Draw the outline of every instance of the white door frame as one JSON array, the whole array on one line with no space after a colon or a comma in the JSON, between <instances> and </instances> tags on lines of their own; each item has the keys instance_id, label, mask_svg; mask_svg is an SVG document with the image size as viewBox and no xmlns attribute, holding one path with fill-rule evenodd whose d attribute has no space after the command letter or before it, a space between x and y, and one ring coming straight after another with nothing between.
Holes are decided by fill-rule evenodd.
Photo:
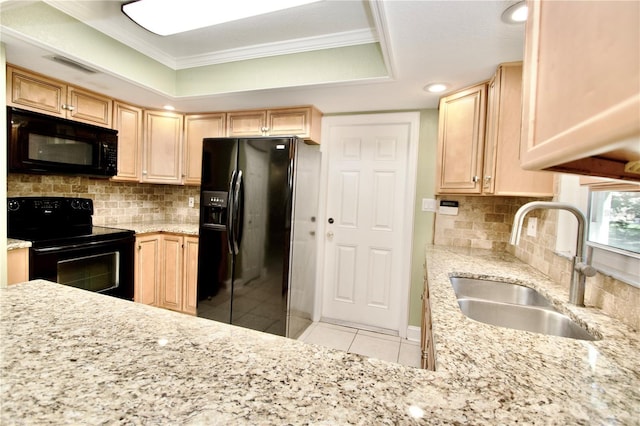
<instances>
[{"instance_id":1,"label":"white door frame","mask_svg":"<svg viewBox=\"0 0 640 426\"><path fill-rule=\"evenodd\" d=\"M320 180L318 218L318 236L324 236L326 232L328 183L328 151L330 144L328 138L332 126L358 125L405 124L409 125L409 140L405 196L407 204L403 218L404 224L402 232L404 244L399 258L403 259L401 266L400 287L401 293L399 315L399 334L400 338L406 338L407 334L409 315L409 297L411 282L411 263L413 239L414 211L418 155L420 112L401 112L399 113L381 113L323 117L322 124L322 139L320 147L322 154L321 175ZM322 310L322 296L324 280L324 270L325 238L318 237L315 303L313 321L319 321Z\"/></svg>"}]
</instances>

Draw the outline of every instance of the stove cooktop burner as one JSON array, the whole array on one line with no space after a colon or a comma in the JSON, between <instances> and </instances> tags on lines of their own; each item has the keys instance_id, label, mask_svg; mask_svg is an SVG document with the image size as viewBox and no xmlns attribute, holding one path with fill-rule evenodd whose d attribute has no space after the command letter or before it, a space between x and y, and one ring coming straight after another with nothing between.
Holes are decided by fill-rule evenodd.
<instances>
[{"instance_id":1,"label":"stove cooktop burner","mask_svg":"<svg viewBox=\"0 0 640 426\"><path fill-rule=\"evenodd\" d=\"M92 225L93 203L91 199L66 197L14 197L8 199L8 237L32 242L32 247L37 248L81 244L93 242L98 242L130 237L134 236L134 231Z\"/></svg>"}]
</instances>

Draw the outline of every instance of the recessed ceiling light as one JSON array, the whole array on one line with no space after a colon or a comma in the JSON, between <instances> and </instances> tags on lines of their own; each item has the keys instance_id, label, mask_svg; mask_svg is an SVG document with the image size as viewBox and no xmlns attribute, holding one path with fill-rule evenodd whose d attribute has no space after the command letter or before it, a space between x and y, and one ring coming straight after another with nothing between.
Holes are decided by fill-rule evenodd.
<instances>
[{"instance_id":1,"label":"recessed ceiling light","mask_svg":"<svg viewBox=\"0 0 640 426\"><path fill-rule=\"evenodd\" d=\"M503 12L502 16L502 20L506 23L511 24L515 24L525 22L527 19L528 13L528 9L525 1L521 1L510 6Z\"/></svg>"},{"instance_id":2,"label":"recessed ceiling light","mask_svg":"<svg viewBox=\"0 0 640 426\"><path fill-rule=\"evenodd\" d=\"M424 90L433 93L440 93L445 91L448 87L449 86L443 83L433 83L424 87Z\"/></svg>"},{"instance_id":3,"label":"recessed ceiling light","mask_svg":"<svg viewBox=\"0 0 640 426\"><path fill-rule=\"evenodd\" d=\"M171 105L165 105L164 104L163 109L170 111L174 111L175 109L175 107Z\"/></svg>"},{"instance_id":4,"label":"recessed ceiling light","mask_svg":"<svg viewBox=\"0 0 640 426\"><path fill-rule=\"evenodd\" d=\"M236 0L225 2L223 6L219 2L208 0L135 0L121 6L122 12L139 25L151 32L163 36L170 35L254 16L260 15L315 2L320 0Z\"/></svg>"}]
</instances>

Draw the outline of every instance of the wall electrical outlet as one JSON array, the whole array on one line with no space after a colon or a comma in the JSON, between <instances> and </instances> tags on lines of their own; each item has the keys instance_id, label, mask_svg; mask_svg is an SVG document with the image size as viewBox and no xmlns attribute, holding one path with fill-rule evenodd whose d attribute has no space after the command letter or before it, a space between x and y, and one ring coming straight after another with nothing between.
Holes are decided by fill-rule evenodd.
<instances>
[{"instance_id":1,"label":"wall electrical outlet","mask_svg":"<svg viewBox=\"0 0 640 426\"><path fill-rule=\"evenodd\" d=\"M527 236L536 237L537 231L537 218L533 217L529 217L531 218L528 218L527 227Z\"/></svg>"},{"instance_id":2,"label":"wall electrical outlet","mask_svg":"<svg viewBox=\"0 0 640 426\"><path fill-rule=\"evenodd\" d=\"M195 204L195 198L193 197L189 197L188 200L188 207L193 208Z\"/></svg>"}]
</instances>

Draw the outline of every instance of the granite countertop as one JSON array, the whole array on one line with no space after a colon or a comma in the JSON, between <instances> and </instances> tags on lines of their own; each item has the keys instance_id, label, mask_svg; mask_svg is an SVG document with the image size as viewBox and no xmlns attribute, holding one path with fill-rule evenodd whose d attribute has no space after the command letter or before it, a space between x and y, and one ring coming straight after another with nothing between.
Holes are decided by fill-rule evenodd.
<instances>
[{"instance_id":1,"label":"granite countertop","mask_svg":"<svg viewBox=\"0 0 640 426\"><path fill-rule=\"evenodd\" d=\"M7 240L7 250L13 250L23 248L28 248L32 246L32 244L30 241L26 241L9 238Z\"/></svg>"},{"instance_id":2,"label":"granite countertop","mask_svg":"<svg viewBox=\"0 0 640 426\"><path fill-rule=\"evenodd\" d=\"M449 274L488 275L526 281L542 289L550 285L547 297L564 297L563 291L511 256L476 250L472 253L430 246L427 251L437 371L426 371L351 354L42 281L24 283L0 290L1 348L0 424L15 424L433 424L638 424L640 417L640 381L637 358L640 348L637 333L590 308L572 308L568 311L586 322L603 340L587 342L497 328L469 320L460 313L448 280Z\"/></svg>"},{"instance_id":3,"label":"granite countertop","mask_svg":"<svg viewBox=\"0 0 640 426\"><path fill-rule=\"evenodd\" d=\"M133 231L137 234L164 232L197 236L199 233L199 225L190 223L155 222L150 222L134 223L132 222L113 225L96 225L106 227L124 229ZM26 248L31 247L32 242L8 238L7 241L7 250L12 250L20 248Z\"/></svg>"},{"instance_id":4,"label":"granite countertop","mask_svg":"<svg viewBox=\"0 0 640 426\"><path fill-rule=\"evenodd\" d=\"M199 224L185 223L159 222L148 222L136 223L130 222L132 223L123 223L115 225L104 225L110 227L132 230L137 234L164 232L191 235L198 235L199 231Z\"/></svg>"}]
</instances>

